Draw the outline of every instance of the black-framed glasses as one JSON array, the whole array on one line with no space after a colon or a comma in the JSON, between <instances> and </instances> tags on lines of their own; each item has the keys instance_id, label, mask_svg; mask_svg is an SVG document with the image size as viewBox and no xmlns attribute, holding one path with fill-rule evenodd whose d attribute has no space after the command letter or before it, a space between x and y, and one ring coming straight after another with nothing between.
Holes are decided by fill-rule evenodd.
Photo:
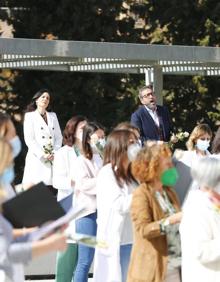
<instances>
[{"instance_id":1,"label":"black-framed glasses","mask_svg":"<svg viewBox=\"0 0 220 282\"><path fill-rule=\"evenodd\" d=\"M141 98L144 99L142 98L147 98L151 96L154 96L154 92L150 92L150 93L142 95Z\"/></svg>"}]
</instances>

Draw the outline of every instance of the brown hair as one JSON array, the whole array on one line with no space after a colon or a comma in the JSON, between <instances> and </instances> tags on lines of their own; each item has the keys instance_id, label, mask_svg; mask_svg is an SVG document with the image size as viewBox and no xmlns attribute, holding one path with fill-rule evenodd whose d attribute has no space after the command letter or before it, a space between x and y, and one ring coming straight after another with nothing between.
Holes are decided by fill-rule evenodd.
<instances>
[{"instance_id":1,"label":"brown hair","mask_svg":"<svg viewBox=\"0 0 220 282\"><path fill-rule=\"evenodd\" d=\"M72 117L66 124L65 128L63 132L63 144L65 145L72 146L75 144L76 138L75 140L75 135L77 128L78 124L83 121L87 121L86 117L79 115Z\"/></svg>"},{"instance_id":2,"label":"brown hair","mask_svg":"<svg viewBox=\"0 0 220 282\"><path fill-rule=\"evenodd\" d=\"M136 159L132 162L131 167L132 173L135 178L141 183L150 183L156 179L158 178L160 171L159 172L160 162L161 158L165 157L163 158L171 157L171 152L167 144L160 142L148 141L147 143L146 141L144 146L137 155Z\"/></svg>"},{"instance_id":3,"label":"brown hair","mask_svg":"<svg viewBox=\"0 0 220 282\"><path fill-rule=\"evenodd\" d=\"M136 126L132 124L129 122L122 122L118 124L114 129L116 130L120 129L124 129L132 131L136 136L138 139L140 136L140 129Z\"/></svg>"},{"instance_id":4,"label":"brown hair","mask_svg":"<svg viewBox=\"0 0 220 282\"><path fill-rule=\"evenodd\" d=\"M191 133L187 142L186 141L186 146L188 150L195 150L196 141L203 135L205 134L209 134L211 138L212 136L212 132L208 124L200 124L196 126Z\"/></svg>"},{"instance_id":5,"label":"brown hair","mask_svg":"<svg viewBox=\"0 0 220 282\"><path fill-rule=\"evenodd\" d=\"M0 138L4 138L7 134L8 128L8 124L10 121L11 120L9 115L5 114L1 112L0 113Z\"/></svg>"},{"instance_id":6,"label":"brown hair","mask_svg":"<svg viewBox=\"0 0 220 282\"><path fill-rule=\"evenodd\" d=\"M133 181L134 181L134 179L131 173L130 169L130 165L126 166L125 167L124 163L129 163L127 152L128 147L134 140L137 141L137 137L136 136L132 131L124 129L120 129L118 130L113 130L112 133L108 136L106 145L104 151L104 165L110 163L112 167L116 180L119 186L122 187L124 182L125 183L129 183Z\"/></svg>"},{"instance_id":7,"label":"brown hair","mask_svg":"<svg viewBox=\"0 0 220 282\"><path fill-rule=\"evenodd\" d=\"M91 147L90 142L91 135L95 133L98 129L102 129L103 131L103 127L97 123L93 122L88 122L85 126L83 130L82 145L83 152L85 157L91 160L93 156L93 152Z\"/></svg>"},{"instance_id":8,"label":"brown hair","mask_svg":"<svg viewBox=\"0 0 220 282\"><path fill-rule=\"evenodd\" d=\"M220 127L219 127L215 135L212 145L212 153L215 154L219 154L220 152Z\"/></svg>"}]
</instances>

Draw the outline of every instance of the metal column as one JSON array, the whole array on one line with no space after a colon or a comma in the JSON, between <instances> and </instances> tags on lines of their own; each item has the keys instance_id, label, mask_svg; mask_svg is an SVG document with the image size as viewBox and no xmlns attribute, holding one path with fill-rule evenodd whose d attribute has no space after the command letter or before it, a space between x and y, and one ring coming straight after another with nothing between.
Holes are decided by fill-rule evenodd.
<instances>
[{"instance_id":1,"label":"metal column","mask_svg":"<svg viewBox=\"0 0 220 282\"><path fill-rule=\"evenodd\" d=\"M163 78L162 67L158 66L154 66L153 68L154 80L153 84L154 86L154 90L157 100L157 104L162 105L163 103L163 98L162 94L163 86Z\"/></svg>"}]
</instances>

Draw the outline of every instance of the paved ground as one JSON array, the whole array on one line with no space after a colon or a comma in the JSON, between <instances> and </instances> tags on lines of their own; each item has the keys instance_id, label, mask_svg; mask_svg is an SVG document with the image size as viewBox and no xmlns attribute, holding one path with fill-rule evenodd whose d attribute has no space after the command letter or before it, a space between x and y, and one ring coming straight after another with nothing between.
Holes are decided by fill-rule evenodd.
<instances>
[{"instance_id":1,"label":"paved ground","mask_svg":"<svg viewBox=\"0 0 220 282\"><path fill-rule=\"evenodd\" d=\"M24 281L28 281L41 282L52 282L56 281L52 279L53 280L49 279L51 280L26 280ZM94 279L90 278L89 277L88 282L92 282L93 280Z\"/></svg>"}]
</instances>

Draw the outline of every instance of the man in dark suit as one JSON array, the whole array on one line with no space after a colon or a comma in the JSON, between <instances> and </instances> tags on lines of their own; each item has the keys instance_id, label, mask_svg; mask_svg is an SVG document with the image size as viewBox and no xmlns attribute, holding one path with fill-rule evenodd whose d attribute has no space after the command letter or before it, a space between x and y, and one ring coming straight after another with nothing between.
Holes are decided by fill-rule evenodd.
<instances>
[{"instance_id":1,"label":"man in dark suit","mask_svg":"<svg viewBox=\"0 0 220 282\"><path fill-rule=\"evenodd\" d=\"M131 123L139 128L141 137L142 143L147 140L161 140L167 142L170 140L171 134L171 120L167 108L156 104L156 97L154 94L152 85L147 85L149 86L145 86L139 90L139 98L142 104L131 116Z\"/></svg>"}]
</instances>

